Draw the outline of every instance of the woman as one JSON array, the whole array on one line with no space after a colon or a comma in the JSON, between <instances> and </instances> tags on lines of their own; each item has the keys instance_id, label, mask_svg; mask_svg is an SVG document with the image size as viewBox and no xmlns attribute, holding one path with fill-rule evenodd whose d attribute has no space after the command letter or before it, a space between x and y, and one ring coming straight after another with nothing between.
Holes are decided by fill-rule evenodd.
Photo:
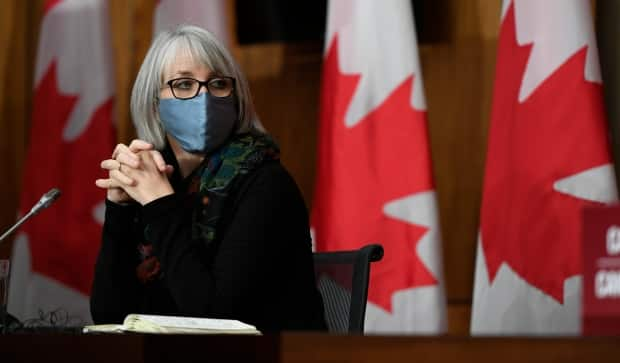
<instances>
[{"instance_id":1,"label":"woman","mask_svg":"<svg viewBox=\"0 0 620 363\"><path fill-rule=\"evenodd\" d=\"M227 50L208 31L192 26L182 26L172 32L163 32L154 41L141 67L132 91L131 106L132 116L141 140L134 140L129 146L118 145L110 158L100 164L108 173L108 178L96 180L96 185L107 190L106 212L102 243L96 266L91 301L91 311L95 323L121 322L128 313L142 313L236 319L255 325L262 331L325 329L322 301L315 284L306 209L296 184L278 161L279 149L264 131L255 113L246 81Z\"/></svg>"}]
</instances>

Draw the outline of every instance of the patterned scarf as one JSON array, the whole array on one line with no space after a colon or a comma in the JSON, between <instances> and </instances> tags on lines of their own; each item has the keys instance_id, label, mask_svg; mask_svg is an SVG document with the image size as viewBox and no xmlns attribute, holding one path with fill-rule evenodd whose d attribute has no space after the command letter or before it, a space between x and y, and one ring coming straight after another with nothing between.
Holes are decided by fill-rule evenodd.
<instances>
[{"instance_id":1,"label":"patterned scarf","mask_svg":"<svg viewBox=\"0 0 620 363\"><path fill-rule=\"evenodd\" d=\"M206 247L212 247L217 239L218 224L221 220L230 194L234 191L236 186L243 182L244 177L267 161L279 160L279 148L269 135L255 132L236 135L225 145L208 157L194 172L189 184L188 193L200 193L201 197L193 209L192 224L192 239L203 241ZM139 250L142 262L138 265L136 272L139 280L145 283L154 279L160 273L160 265L156 257L151 255L152 245L140 245Z\"/></svg>"},{"instance_id":2,"label":"patterned scarf","mask_svg":"<svg viewBox=\"0 0 620 363\"><path fill-rule=\"evenodd\" d=\"M230 194L238 184L244 180L243 176L248 174L267 161L279 160L279 147L268 135L256 133L237 134L228 144L210 156L197 175L200 175L199 182L199 191L201 195L202 208L195 208L194 212L192 236L195 239L201 239L208 245L212 244L217 238L217 229L218 223L221 219L224 207Z\"/></svg>"}]
</instances>

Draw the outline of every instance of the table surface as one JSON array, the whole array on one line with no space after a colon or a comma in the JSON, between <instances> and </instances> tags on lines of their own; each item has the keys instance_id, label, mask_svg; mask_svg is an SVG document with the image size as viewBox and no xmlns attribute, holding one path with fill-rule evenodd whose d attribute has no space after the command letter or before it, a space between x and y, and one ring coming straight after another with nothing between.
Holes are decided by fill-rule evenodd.
<instances>
[{"instance_id":1,"label":"table surface","mask_svg":"<svg viewBox=\"0 0 620 363\"><path fill-rule=\"evenodd\" d=\"M0 336L0 362L48 362L53 361L74 362L192 362L199 361L288 362L496 362L620 362L620 337L581 338L489 337L480 338L443 336L437 337L403 336L351 336L308 333L284 333L279 335L251 336L195 335L149 335L137 334L115 335L35 334L17 334Z\"/></svg>"}]
</instances>

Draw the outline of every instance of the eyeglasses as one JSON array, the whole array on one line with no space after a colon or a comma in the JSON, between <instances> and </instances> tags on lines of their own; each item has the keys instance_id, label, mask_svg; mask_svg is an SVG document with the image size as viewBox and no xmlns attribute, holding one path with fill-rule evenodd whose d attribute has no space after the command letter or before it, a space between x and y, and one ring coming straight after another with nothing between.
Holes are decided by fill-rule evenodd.
<instances>
[{"instance_id":1,"label":"eyeglasses","mask_svg":"<svg viewBox=\"0 0 620 363\"><path fill-rule=\"evenodd\" d=\"M196 97L199 93L202 86L206 87L209 94L215 97L222 98L229 97L233 92L235 84L235 79L232 77L213 77L204 81L200 81L192 78L177 78L166 82L175 98L180 99L190 99Z\"/></svg>"}]
</instances>

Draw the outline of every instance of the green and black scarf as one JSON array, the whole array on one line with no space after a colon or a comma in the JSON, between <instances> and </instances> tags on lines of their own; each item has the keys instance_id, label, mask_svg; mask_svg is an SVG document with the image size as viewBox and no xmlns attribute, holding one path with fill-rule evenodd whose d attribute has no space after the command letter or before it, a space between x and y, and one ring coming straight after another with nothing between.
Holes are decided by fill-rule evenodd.
<instances>
[{"instance_id":1,"label":"green and black scarf","mask_svg":"<svg viewBox=\"0 0 620 363\"><path fill-rule=\"evenodd\" d=\"M223 215L230 196L235 192L235 188L243 182L244 178L267 161L279 160L279 148L269 135L256 132L247 133L234 135L230 141L211 155L198 167L191 177L187 193L200 193L193 207L192 220L192 239L201 241L207 249L213 248L218 238L218 227L224 216ZM160 270L160 264L156 257L152 255L152 246L147 242L138 246L141 262L136 269L137 278L144 283L151 281L157 277L161 277Z\"/></svg>"},{"instance_id":2,"label":"green and black scarf","mask_svg":"<svg viewBox=\"0 0 620 363\"><path fill-rule=\"evenodd\" d=\"M208 159L198 171L197 176L202 207L198 206L194 209L192 238L201 239L208 245L217 240L217 227L222 218L222 214L232 191L243 181L244 177L267 161L279 160L279 148L272 138L265 134L255 132L235 135L229 143L208 157Z\"/></svg>"}]
</instances>

